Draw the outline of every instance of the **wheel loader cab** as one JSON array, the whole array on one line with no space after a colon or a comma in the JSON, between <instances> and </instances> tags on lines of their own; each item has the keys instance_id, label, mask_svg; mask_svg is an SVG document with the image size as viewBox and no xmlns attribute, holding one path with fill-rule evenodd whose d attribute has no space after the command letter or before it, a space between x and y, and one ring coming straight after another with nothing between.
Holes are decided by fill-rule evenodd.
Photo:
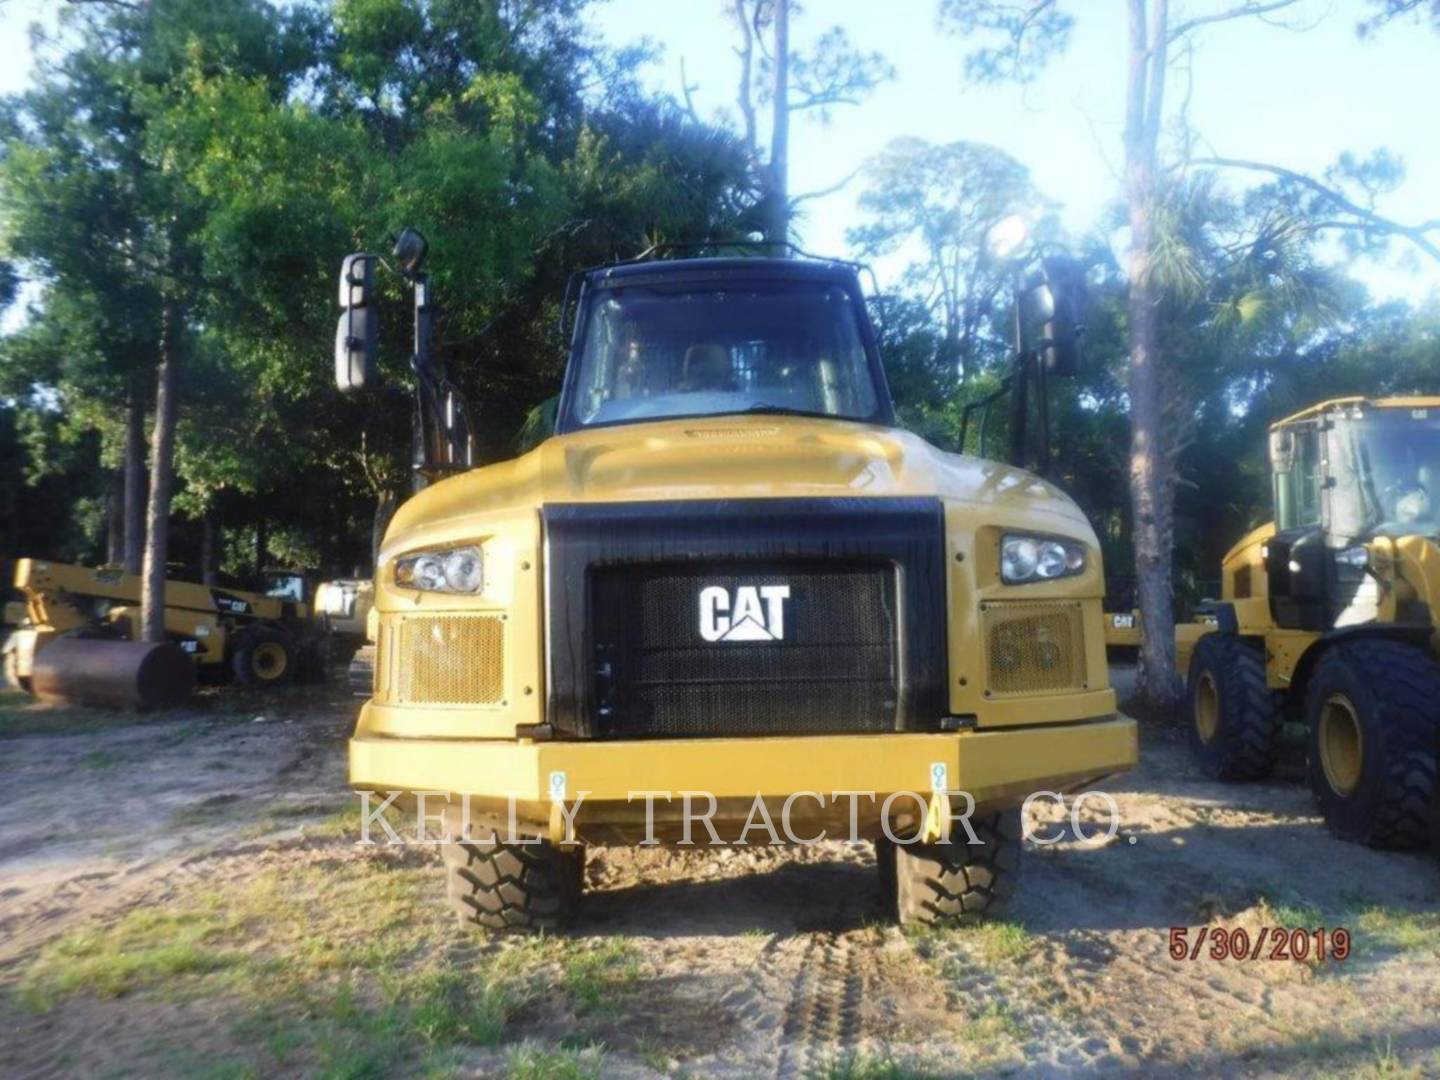
<instances>
[{"instance_id":1,"label":"wheel loader cab","mask_svg":"<svg viewBox=\"0 0 1440 1080\"><path fill-rule=\"evenodd\" d=\"M1271 613L1277 628L1323 632L1354 616L1357 604L1364 604L1371 579L1366 545L1376 538L1440 537L1440 505L1432 497L1432 487L1440 473L1440 410L1420 405L1384 405L1356 402L1311 412L1276 425L1270 436L1270 456L1274 490L1275 532L1265 543L1263 557L1268 578Z\"/></svg>"},{"instance_id":2,"label":"wheel loader cab","mask_svg":"<svg viewBox=\"0 0 1440 1080\"><path fill-rule=\"evenodd\" d=\"M851 266L807 259L733 258L643 262L584 274L554 435L519 458L439 479L398 508L377 559L375 684L350 744L351 783L418 809L419 792L442 792L450 902L465 921L496 929L554 926L573 910L586 844L801 842L819 837L875 839L893 909L907 922L967 922L998 910L1013 883L1021 803L1034 791L1070 792L1134 764L1136 728L1116 715L1104 657L1100 552L1094 532L1074 503L1041 477L1007 465L942 452L897 426L863 295ZM944 835L970 803L976 839ZM762 839L757 814L779 830Z\"/></svg>"}]
</instances>

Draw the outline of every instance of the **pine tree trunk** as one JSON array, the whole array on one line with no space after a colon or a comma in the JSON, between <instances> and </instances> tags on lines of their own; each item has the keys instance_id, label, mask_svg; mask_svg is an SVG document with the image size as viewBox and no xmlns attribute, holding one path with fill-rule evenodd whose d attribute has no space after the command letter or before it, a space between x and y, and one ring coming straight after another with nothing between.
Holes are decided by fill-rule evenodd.
<instances>
[{"instance_id":1,"label":"pine tree trunk","mask_svg":"<svg viewBox=\"0 0 1440 1080\"><path fill-rule=\"evenodd\" d=\"M788 165L790 110L788 84L790 0L775 0L774 11L773 88L773 116L770 159L768 165L769 181L766 238L774 243L788 241L790 233L790 213Z\"/></svg>"},{"instance_id":2,"label":"pine tree trunk","mask_svg":"<svg viewBox=\"0 0 1440 1080\"><path fill-rule=\"evenodd\" d=\"M255 571L257 586L260 584L262 575L268 563L268 527L266 519L262 517L257 519L255 530L255 546L254 551Z\"/></svg>"},{"instance_id":3,"label":"pine tree trunk","mask_svg":"<svg viewBox=\"0 0 1440 1080\"><path fill-rule=\"evenodd\" d=\"M1179 703L1180 685L1176 669L1175 628L1173 605L1173 454L1164 422L1165 382L1162 374L1157 294L1153 279L1154 211L1158 195L1157 159L1168 45L1168 0L1153 0L1148 20L1143 0L1129 0L1130 38L1127 81L1125 190L1130 228L1128 313L1129 323L1131 433L1130 480L1137 598L1143 625L1137 680L1137 697L1150 710L1169 710Z\"/></svg>"},{"instance_id":4,"label":"pine tree trunk","mask_svg":"<svg viewBox=\"0 0 1440 1080\"><path fill-rule=\"evenodd\" d=\"M219 529L216 512L213 507L206 509L202 523L201 571L203 584L214 586L217 582L217 573L219 561Z\"/></svg>"},{"instance_id":5,"label":"pine tree trunk","mask_svg":"<svg viewBox=\"0 0 1440 1080\"><path fill-rule=\"evenodd\" d=\"M125 478L123 467L111 470L107 487L106 510L106 553L105 560L108 565L122 565L124 557Z\"/></svg>"},{"instance_id":6,"label":"pine tree trunk","mask_svg":"<svg viewBox=\"0 0 1440 1080\"><path fill-rule=\"evenodd\" d=\"M1141 198L1131 203L1130 217L1132 240L1129 289L1131 442L1130 479L1137 598L1144 631L1140 648L1137 695L1149 708L1166 709L1177 705L1181 691L1176 666L1173 600L1173 485L1168 479L1174 467L1163 428L1164 397L1155 296L1148 279L1151 236L1149 226L1150 206Z\"/></svg>"},{"instance_id":7,"label":"pine tree trunk","mask_svg":"<svg viewBox=\"0 0 1440 1080\"><path fill-rule=\"evenodd\" d=\"M127 401L124 464L123 556L120 560L126 573L138 575L141 571L145 533L144 521L146 509L145 446L145 404L141 392L133 387Z\"/></svg>"},{"instance_id":8,"label":"pine tree trunk","mask_svg":"<svg viewBox=\"0 0 1440 1080\"><path fill-rule=\"evenodd\" d=\"M177 410L176 395L176 373L180 351L178 314L173 301L167 301L162 312L160 361L158 366L155 416L152 436L150 484L142 574L142 636L147 642L165 641L164 607L170 507L173 477L173 459Z\"/></svg>"}]
</instances>

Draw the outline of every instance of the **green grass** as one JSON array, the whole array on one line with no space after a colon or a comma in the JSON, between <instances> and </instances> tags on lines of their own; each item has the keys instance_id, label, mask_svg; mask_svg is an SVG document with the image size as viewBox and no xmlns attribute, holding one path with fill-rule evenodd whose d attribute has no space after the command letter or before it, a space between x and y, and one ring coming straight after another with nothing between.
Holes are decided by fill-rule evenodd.
<instances>
[{"instance_id":1,"label":"green grass","mask_svg":"<svg viewBox=\"0 0 1440 1080\"><path fill-rule=\"evenodd\" d=\"M963 927L906 927L905 934L922 958L940 962L942 968L950 961L949 946L964 946L977 960L988 965L999 965L1025 957L1035 949L1039 939L1024 926L1013 922L998 920Z\"/></svg>"},{"instance_id":2,"label":"green grass","mask_svg":"<svg viewBox=\"0 0 1440 1080\"><path fill-rule=\"evenodd\" d=\"M398 1072L449 1072L461 1047L494 1047L504 1041L514 1009L546 985L534 976L546 953L523 945L471 960L473 937L453 926L434 897L434 866L379 855L363 858L348 856L278 869L251 878L185 892L162 907L135 908L108 926L65 934L43 948L22 974L19 1001L35 1010L50 1010L78 996L110 998L146 994L180 1002L200 1002L231 1018L237 1053L197 1063L209 1075L260 1076L291 1071L338 1078L382 1077ZM578 967L582 988L605 986L619 959L600 957ZM154 1052L169 1059L186 1051L183 1031Z\"/></svg>"},{"instance_id":3,"label":"green grass","mask_svg":"<svg viewBox=\"0 0 1440 1080\"><path fill-rule=\"evenodd\" d=\"M929 1080L937 1074L918 1070L898 1060L887 1052L879 1055L851 1053L826 1062L810 1074L811 1080Z\"/></svg>"},{"instance_id":4,"label":"green grass","mask_svg":"<svg viewBox=\"0 0 1440 1080\"><path fill-rule=\"evenodd\" d=\"M1299 928L1309 930L1331 924L1319 907L1287 885L1269 880L1260 880L1249 891L1250 903L1259 908L1259 916L1264 925L1294 929Z\"/></svg>"},{"instance_id":5,"label":"green grass","mask_svg":"<svg viewBox=\"0 0 1440 1080\"><path fill-rule=\"evenodd\" d=\"M637 981L640 969L638 952L627 940L612 938L599 943L567 949L562 959L562 983L574 999L578 1013L616 1008L619 1003L621 995Z\"/></svg>"},{"instance_id":6,"label":"green grass","mask_svg":"<svg viewBox=\"0 0 1440 1080\"><path fill-rule=\"evenodd\" d=\"M996 964L1018 959L1031 953L1037 945L1037 938L1026 928L1016 923L1003 921L994 921L972 928L966 933L965 940L973 945L987 963Z\"/></svg>"},{"instance_id":7,"label":"green grass","mask_svg":"<svg viewBox=\"0 0 1440 1080\"><path fill-rule=\"evenodd\" d=\"M527 1044L511 1051L506 1060L506 1080L597 1080L601 1076L604 1059L603 1047L597 1044L583 1049L546 1049Z\"/></svg>"},{"instance_id":8,"label":"green grass","mask_svg":"<svg viewBox=\"0 0 1440 1080\"><path fill-rule=\"evenodd\" d=\"M1356 909L1346 921L1358 940L1360 946L1369 945L1404 951L1440 952L1440 911L1413 912L1377 905Z\"/></svg>"},{"instance_id":9,"label":"green grass","mask_svg":"<svg viewBox=\"0 0 1440 1080\"><path fill-rule=\"evenodd\" d=\"M963 1032L966 1041L991 1049L1004 1045L1012 1044L1023 1039L1024 1031L1018 1020L998 1001L992 1001L964 1025Z\"/></svg>"}]
</instances>

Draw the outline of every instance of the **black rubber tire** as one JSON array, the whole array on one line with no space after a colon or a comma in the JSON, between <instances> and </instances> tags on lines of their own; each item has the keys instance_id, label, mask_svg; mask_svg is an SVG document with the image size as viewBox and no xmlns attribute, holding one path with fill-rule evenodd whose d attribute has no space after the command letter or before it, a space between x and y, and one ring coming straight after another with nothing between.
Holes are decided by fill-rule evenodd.
<instances>
[{"instance_id":1,"label":"black rubber tire","mask_svg":"<svg viewBox=\"0 0 1440 1080\"><path fill-rule=\"evenodd\" d=\"M447 871L447 899L461 923L494 931L540 931L560 929L572 919L583 887L584 852L578 847L563 849L549 843L510 844L493 839L446 843L442 849Z\"/></svg>"},{"instance_id":2,"label":"black rubber tire","mask_svg":"<svg viewBox=\"0 0 1440 1080\"><path fill-rule=\"evenodd\" d=\"M356 650L347 667L347 680L351 694L357 697L368 699L373 695L376 653L376 645L366 644Z\"/></svg>"},{"instance_id":3,"label":"black rubber tire","mask_svg":"<svg viewBox=\"0 0 1440 1080\"><path fill-rule=\"evenodd\" d=\"M297 682L308 685L322 685L329 682L333 674L333 666L329 640L322 636L308 640L298 648L298 666L295 678Z\"/></svg>"},{"instance_id":4,"label":"black rubber tire","mask_svg":"<svg viewBox=\"0 0 1440 1080\"><path fill-rule=\"evenodd\" d=\"M1376 847L1408 849L1428 844L1436 777L1436 741L1440 720L1440 664L1423 648L1400 641L1374 639L1349 641L1330 647L1319 661L1306 689L1305 708L1311 786L1328 827L1338 837ZM1360 733L1362 758L1358 783L1348 795L1336 790L1327 779L1320 754L1320 714L1325 702L1334 694L1343 695L1351 704Z\"/></svg>"},{"instance_id":5,"label":"black rubber tire","mask_svg":"<svg viewBox=\"0 0 1440 1080\"><path fill-rule=\"evenodd\" d=\"M971 844L963 826L956 821L950 844L898 845L886 839L877 843L877 858L881 860L882 885L892 888L887 905L902 926L965 926L1001 916L1014 892L1019 870L1022 841L1019 810L1011 810L970 821L980 844Z\"/></svg>"},{"instance_id":6,"label":"black rubber tire","mask_svg":"<svg viewBox=\"0 0 1440 1080\"><path fill-rule=\"evenodd\" d=\"M1211 633L1198 640L1192 657L1187 682L1187 699L1189 740L1193 754L1207 776L1219 781L1251 781L1267 778L1274 770L1283 723L1283 696L1267 688L1264 654L1260 647L1229 633ZM1218 723L1207 741L1200 728L1198 707L1208 679L1213 686L1218 710Z\"/></svg>"},{"instance_id":7,"label":"black rubber tire","mask_svg":"<svg viewBox=\"0 0 1440 1080\"><path fill-rule=\"evenodd\" d=\"M239 632L231 658L231 668L235 681L242 685L260 687L271 687L287 685L294 680L299 664L298 650L292 637L283 631L272 627L253 626ZM275 646L284 649L285 662L275 675L267 676L257 669L256 655L262 648Z\"/></svg>"}]
</instances>

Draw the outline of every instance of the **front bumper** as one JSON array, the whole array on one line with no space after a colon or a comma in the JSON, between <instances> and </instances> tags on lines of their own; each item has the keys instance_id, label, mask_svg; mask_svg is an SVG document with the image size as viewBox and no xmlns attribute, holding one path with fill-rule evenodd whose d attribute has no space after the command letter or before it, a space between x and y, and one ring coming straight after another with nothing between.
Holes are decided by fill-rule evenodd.
<instances>
[{"instance_id":1,"label":"front bumper","mask_svg":"<svg viewBox=\"0 0 1440 1080\"><path fill-rule=\"evenodd\" d=\"M1018 805L1035 791L1071 792L1136 764L1138 748L1136 725L1130 719L1107 716L1069 724L943 734L898 734L595 742L413 738L361 733L350 741L350 780L355 788L382 793L441 793L465 804L473 820L507 822L527 833L554 834L559 823L556 796L571 805L584 796L574 821L581 840L632 842L645 838L645 792L653 792L652 807L662 819L680 814L683 793L704 793L715 797L717 822L745 822L757 795L776 811L792 793L873 792L870 800L794 800L788 813L794 822L826 824L853 817L862 835L875 834L884 797L902 791L930 797L938 771L948 792L968 792L981 812Z\"/></svg>"}]
</instances>

